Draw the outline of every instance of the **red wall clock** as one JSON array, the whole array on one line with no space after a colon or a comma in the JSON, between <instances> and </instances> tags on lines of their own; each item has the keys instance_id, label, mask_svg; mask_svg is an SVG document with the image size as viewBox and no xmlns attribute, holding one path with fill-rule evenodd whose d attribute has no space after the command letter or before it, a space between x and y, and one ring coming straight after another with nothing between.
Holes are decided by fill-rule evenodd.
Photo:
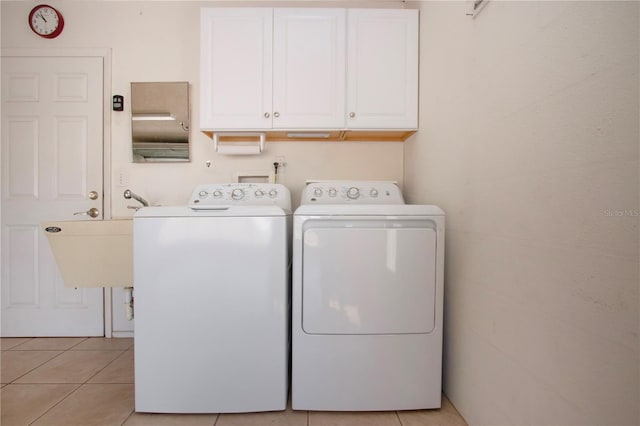
<instances>
[{"instance_id":1,"label":"red wall clock","mask_svg":"<svg viewBox=\"0 0 640 426\"><path fill-rule=\"evenodd\" d=\"M34 33L44 38L52 39L60 35L64 27L64 20L62 14L52 6L41 4L34 7L29 14L29 26Z\"/></svg>"}]
</instances>

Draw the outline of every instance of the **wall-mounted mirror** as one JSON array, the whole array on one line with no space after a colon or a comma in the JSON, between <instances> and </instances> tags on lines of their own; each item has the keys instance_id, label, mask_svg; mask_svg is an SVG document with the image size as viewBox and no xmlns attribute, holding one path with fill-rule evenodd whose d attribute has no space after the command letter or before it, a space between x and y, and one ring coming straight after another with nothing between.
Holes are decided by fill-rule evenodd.
<instances>
[{"instance_id":1,"label":"wall-mounted mirror","mask_svg":"<svg viewBox=\"0 0 640 426\"><path fill-rule=\"evenodd\" d=\"M189 131L190 125L189 82L132 82L131 87L132 134L133 162L189 162Z\"/></svg>"}]
</instances>

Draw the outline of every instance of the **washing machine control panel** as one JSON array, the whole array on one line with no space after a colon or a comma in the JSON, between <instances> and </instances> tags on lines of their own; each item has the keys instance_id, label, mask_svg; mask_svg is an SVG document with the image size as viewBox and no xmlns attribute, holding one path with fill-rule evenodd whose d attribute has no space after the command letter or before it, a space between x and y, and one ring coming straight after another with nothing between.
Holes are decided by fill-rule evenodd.
<instances>
[{"instance_id":1,"label":"washing machine control panel","mask_svg":"<svg viewBox=\"0 0 640 426\"><path fill-rule=\"evenodd\" d=\"M400 189L395 182L387 181L309 181L303 191L301 200L301 204L405 204Z\"/></svg>"},{"instance_id":2,"label":"washing machine control panel","mask_svg":"<svg viewBox=\"0 0 640 426\"><path fill-rule=\"evenodd\" d=\"M291 199L290 192L287 188L280 184L250 183L225 183L223 184L206 184L197 186L193 191L190 199L189 206L194 209L203 209L236 205L275 205L286 210L291 210Z\"/></svg>"}]
</instances>

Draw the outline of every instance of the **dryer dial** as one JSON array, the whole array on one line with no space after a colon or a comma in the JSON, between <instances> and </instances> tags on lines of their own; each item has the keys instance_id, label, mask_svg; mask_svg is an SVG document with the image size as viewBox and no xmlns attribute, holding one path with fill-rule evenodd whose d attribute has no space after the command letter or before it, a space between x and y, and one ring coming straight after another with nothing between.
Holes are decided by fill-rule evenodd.
<instances>
[{"instance_id":1,"label":"dryer dial","mask_svg":"<svg viewBox=\"0 0 640 426\"><path fill-rule=\"evenodd\" d=\"M232 194L232 199L235 200L241 200L243 197L244 199L245 194L243 190L239 188L235 188L237 189L233 189Z\"/></svg>"},{"instance_id":2,"label":"dryer dial","mask_svg":"<svg viewBox=\"0 0 640 426\"><path fill-rule=\"evenodd\" d=\"M359 190L357 187L350 187L347 191L347 197L350 199L357 199L359 196L360 195Z\"/></svg>"}]
</instances>

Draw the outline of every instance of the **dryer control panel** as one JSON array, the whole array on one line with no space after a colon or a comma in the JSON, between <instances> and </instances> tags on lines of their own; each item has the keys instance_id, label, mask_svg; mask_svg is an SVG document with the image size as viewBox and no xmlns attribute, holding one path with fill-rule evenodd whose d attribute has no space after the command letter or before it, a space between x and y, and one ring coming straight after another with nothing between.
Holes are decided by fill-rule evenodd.
<instances>
[{"instance_id":1,"label":"dryer control panel","mask_svg":"<svg viewBox=\"0 0 640 426\"><path fill-rule=\"evenodd\" d=\"M274 205L286 210L291 210L291 200L290 191L284 186L280 184L252 183L225 183L223 184L205 184L197 186L193 191L189 203L189 207L196 209L202 209L213 208L216 206L224 206L239 205L254 206Z\"/></svg>"},{"instance_id":2,"label":"dryer control panel","mask_svg":"<svg viewBox=\"0 0 640 426\"><path fill-rule=\"evenodd\" d=\"M389 181L308 181L306 186L303 191L300 204L405 204L401 191L395 182Z\"/></svg>"}]
</instances>

